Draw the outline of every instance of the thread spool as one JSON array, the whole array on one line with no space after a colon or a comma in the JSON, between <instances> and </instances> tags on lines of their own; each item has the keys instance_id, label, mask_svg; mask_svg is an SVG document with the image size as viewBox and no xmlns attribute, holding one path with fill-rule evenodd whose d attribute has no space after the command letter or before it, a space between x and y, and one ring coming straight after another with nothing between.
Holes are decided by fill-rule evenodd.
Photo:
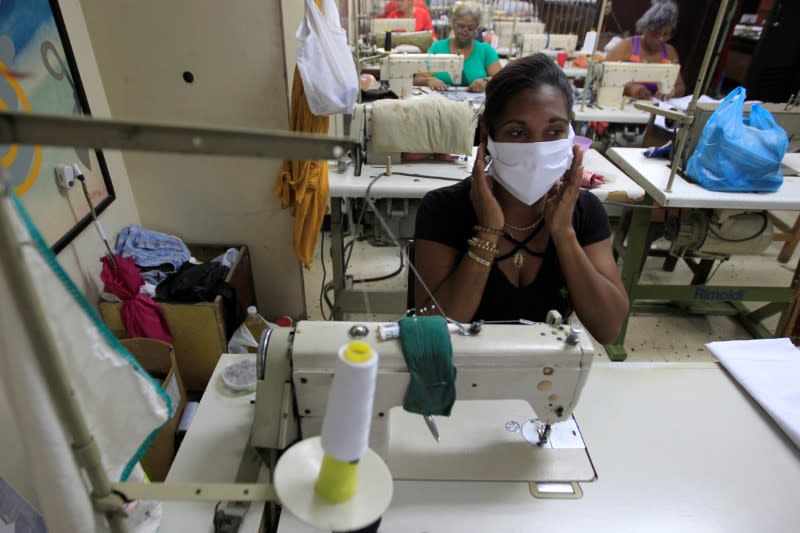
<instances>
[{"instance_id":1,"label":"thread spool","mask_svg":"<svg viewBox=\"0 0 800 533\"><path fill-rule=\"evenodd\" d=\"M358 470L358 462L367 450L378 363L378 355L367 343L360 341L353 341L339 349L333 382L330 391L321 433L321 443L324 453L322 464L315 486L316 493L330 503L339 503L347 501L355 495Z\"/></svg>"}]
</instances>

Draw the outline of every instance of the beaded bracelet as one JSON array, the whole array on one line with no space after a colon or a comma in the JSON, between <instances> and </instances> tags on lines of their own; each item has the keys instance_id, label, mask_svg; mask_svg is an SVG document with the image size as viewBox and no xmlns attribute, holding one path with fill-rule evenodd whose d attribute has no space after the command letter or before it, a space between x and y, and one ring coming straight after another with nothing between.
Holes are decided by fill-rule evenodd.
<instances>
[{"instance_id":1,"label":"beaded bracelet","mask_svg":"<svg viewBox=\"0 0 800 533\"><path fill-rule=\"evenodd\" d=\"M467 251L467 256L479 264L485 267L491 267L492 263L492 261L483 258L474 253L470 250Z\"/></svg>"},{"instance_id":2,"label":"beaded bracelet","mask_svg":"<svg viewBox=\"0 0 800 533\"><path fill-rule=\"evenodd\" d=\"M491 234L498 236L503 236L503 232L502 229L496 229L482 226L478 225L474 225L476 226L473 226L473 230L486 233Z\"/></svg>"},{"instance_id":3,"label":"beaded bracelet","mask_svg":"<svg viewBox=\"0 0 800 533\"><path fill-rule=\"evenodd\" d=\"M499 255L499 250L498 246L494 243L486 241L473 237L467 240L467 244L471 247L491 253L493 255Z\"/></svg>"}]
</instances>

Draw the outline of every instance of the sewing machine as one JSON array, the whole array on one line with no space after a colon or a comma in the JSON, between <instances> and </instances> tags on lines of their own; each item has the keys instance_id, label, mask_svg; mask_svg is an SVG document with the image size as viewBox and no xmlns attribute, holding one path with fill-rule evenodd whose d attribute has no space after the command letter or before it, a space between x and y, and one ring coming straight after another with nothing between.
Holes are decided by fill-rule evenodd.
<instances>
[{"instance_id":1,"label":"sewing machine","mask_svg":"<svg viewBox=\"0 0 800 533\"><path fill-rule=\"evenodd\" d=\"M392 54L383 59L381 65L381 80L388 82L389 88L401 98L411 94L414 74L421 73L446 72L450 75L451 80L456 84L460 83L463 69L464 57L454 54Z\"/></svg>"},{"instance_id":2,"label":"sewing machine","mask_svg":"<svg viewBox=\"0 0 800 533\"><path fill-rule=\"evenodd\" d=\"M513 45L519 42L519 35L534 34L545 34L545 23L538 21L529 22L502 20L496 20L494 23L494 29L497 39L497 50L510 51Z\"/></svg>"},{"instance_id":3,"label":"sewing machine","mask_svg":"<svg viewBox=\"0 0 800 533\"><path fill-rule=\"evenodd\" d=\"M576 50L577 44L577 35L573 34L523 34L522 55L524 56L546 50L563 50L571 54Z\"/></svg>"},{"instance_id":4,"label":"sewing machine","mask_svg":"<svg viewBox=\"0 0 800 533\"><path fill-rule=\"evenodd\" d=\"M395 408L402 405L409 379L399 340L378 340L376 323L330 322L299 322L295 330L281 329L267 331L260 341L257 362L258 376L255 413L251 437L253 447L281 451L297 439L319 435L334 370L337 348L353 339L364 340L374 347L380 357L369 446L387 460L395 479L456 479L526 481L591 481L595 476L584 444L571 417L591 367L594 351L590 337L579 328L561 323L560 317L553 316L550 324L510 325L497 324L450 326L458 398L450 418L436 417L442 441L436 443L421 417ZM452 458L441 457L445 449L460 458L455 468Z\"/></svg>"},{"instance_id":5,"label":"sewing machine","mask_svg":"<svg viewBox=\"0 0 800 533\"><path fill-rule=\"evenodd\" d=\"M372 33L374 34L390 32L414 32L416 28L416 20L413 18L377 18L372 20Z\"/></svg>"},{"instance_id":6,"label":"sewing machine","mask_svg":"<svg viewBox=\"0 0 800 533\"><path fill-rule=\"evenodd\" d=\"M592 71L590 75L595 88L595 104L601 107L615 107L622 109L626 100L623 94L625 85L630 82L655 83L662 94L669 94L673 90L680 71L680 65L674 64L639 63L617 62L601 62L592 64Z\"/></svg>"}]
</instances>

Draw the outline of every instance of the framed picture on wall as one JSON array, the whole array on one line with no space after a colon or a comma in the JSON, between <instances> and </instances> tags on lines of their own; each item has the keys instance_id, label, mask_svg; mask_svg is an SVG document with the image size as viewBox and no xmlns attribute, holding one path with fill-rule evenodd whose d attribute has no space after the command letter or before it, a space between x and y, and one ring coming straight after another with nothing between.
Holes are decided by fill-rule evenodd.
<instances>
[{"instance_id":1,"label":"framed picture on wall","mask_svg":"<svg viewBox=\"0 0 800 533\"><path fill-rule=\"evenodd\" d=\"M57 0L0 0L0 109L50 114L90 115L89 107ZM0 145L0 162L8 171L16 193L21 199L31 217L48 243L57 254L92 222L90 208L79 183L68 190L61 189L57 183L55 170L58 165L77 164L85 178L92 206L99 215L116 197L103 154L98 150L42 146Z\"/></svg>"}]
</instances>

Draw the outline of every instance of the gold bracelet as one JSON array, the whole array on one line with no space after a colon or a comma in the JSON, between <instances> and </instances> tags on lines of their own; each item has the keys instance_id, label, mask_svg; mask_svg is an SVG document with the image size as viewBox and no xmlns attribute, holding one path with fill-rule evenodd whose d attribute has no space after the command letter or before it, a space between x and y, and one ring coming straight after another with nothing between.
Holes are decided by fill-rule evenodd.
<instances>
[{"instance_id":1,"label":"gold bracelet","mask_svg":"<svg viewBox=\"0 0 800 533\"><path fill-rule=\"evenodd\" d=\"M502 229L496 229L482 226L478 225L474 225L476 226L473 226L473 230L486 233L491 234L498 236L503 236L503 232Z\"/></svg>"},{"instance_id":2,"label":"gold bracelet","mask_svg":"<svg viewBox=\"0 0 800 533\"><path fill-rule=\"evenodd\" d=\"M467 251L467 256L479 264L485 267L491 267L492 261L483 258L474 253L470 250Z\"/></svg>"},{"instance_id":3,"label":"gold bracelet","mask_svg":"<svg viewBox=\"0 0 800 533\"><path fill-rule=\"evenodd\" d=\"M495 256L499 254L499 250L498 246L494 243L473 237L473 238L468 239L467 243L470 247L485 251L490 253Z\"/></svg>"}]
</instances>

